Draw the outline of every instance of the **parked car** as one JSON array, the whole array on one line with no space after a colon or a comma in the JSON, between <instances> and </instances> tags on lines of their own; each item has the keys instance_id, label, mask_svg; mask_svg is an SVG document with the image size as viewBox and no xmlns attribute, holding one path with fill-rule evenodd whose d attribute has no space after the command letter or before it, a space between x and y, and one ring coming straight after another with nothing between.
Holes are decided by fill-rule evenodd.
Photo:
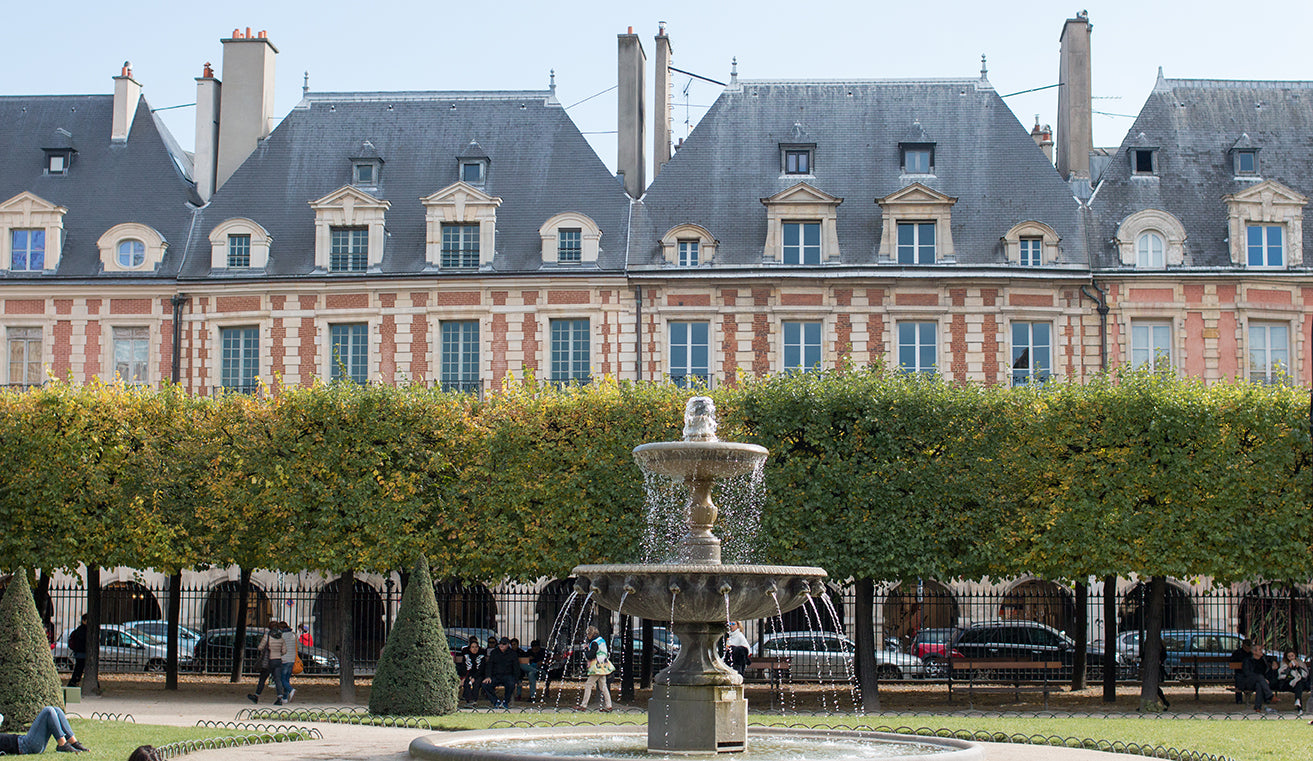
<instances>
[{"instance_id":1,"label":"parked car","mask_svg":"<svg viewBox=\"0 0 1313 761\"><path fill-rule=\"evenodd\" d=\"M167 651L163 643L147 635L136 632L122 625L110 625L102 624L100 628L99 667L101 671L139 671L158 672L165 670ZM68 639L74 629L68 629L57 641L52 652L56 666L61 670L71 671L74 664L73 654L68 645ZM189 665L190 659L185 660L179 655L180 666Z\"/></svg>"},{"instance_id":2,"label":"parked car","mask_svg":"<svg viewBox=\"0 0 1313 761\"><path fill-rule=\"evenodd\" d=\"M929 657L936 656L941 659L946 657L946 649L957 631L955 627L947 628L926 628L918 631L912 640L910 654L924 660Z\"/></svg>"},{"instance_id":3,"label":"parked car","mask_svg":"<svg viewBox=\"0 0 1313 761\"><path fill-rule=\"evenodd\" d=\"M214 673L225 673L231 671L236 628L209 629L194 645L192 662L196 670ZM298 654L302 661L306 674L337 674L340 668L337 656L332 652L316 647L298 647ZM249 627L246 632L246 640L242 664L243 674L258 674L260 667L259 642L268 630L262 627Z\"/></svg>"},{"instance_id":4,"label":"parked car","mask_svg":"<svg viewBox=\"0 0 1313 761\"><path fill-rule=\"evenodd\" d=\"M832 681L844 681L850 678L855 667L853 660L855 645L849 638L833 632L792 631L765 635L752 651L753 657L787 657L791 659L790 678L796 681L823 680ZM898 651L883 649L875 652L879 678L889 680L915 678L924 678L927 674L926 666L920 658Z\"/></svg>"},{"instance_id":5,"label":"parked car","mask_svg":"<svg viewBox=\"0 0 1313 761\"><path fill-rule=\"evenodd\" d=\"M1239 648L1242 638L1239 634L1215 630L1163 630L1161 636L1166 653L1164 663L1169 679L1192 681L1197 670L1200 679L1208 680L1225 679L1233 674L1228 662L1192 663L1188 660L1191 656L1228 657Z\"/></svg>"},{"instance_id":6,"label":"parked car","mask_svg":"<svg viewBox=\"0 0 1313 761\"><path fill-rule=\"evenodd\" d=\"M1065 666L1058 678L1069 679L1076 649L1074 641L1065 634L1049 626L1033 621L1007 620L1003 621L977 623L959 630L951 646L952 657L979 658L1002 658L1020 661L1058 661ZM1086 673L1092 679L1101 679L1103 652L1098 646L1091 645L1086 648Z\"/></svg>"},{"instance_id":7,"label":"parked car","mask_svg":"<svg viewBox=\"0 0 1313 761\"><path fill-rule=\"evenodd\" d=\"M141 620L127 622L121 625L127 628L149 636L163 644L167 645L168 629L168 622L164 620ZM178 650L180 663L185 656L189 661L196 642L202 637L201 633L193 629L179 625L179 630Z\"/></svg>"}]
</instances>

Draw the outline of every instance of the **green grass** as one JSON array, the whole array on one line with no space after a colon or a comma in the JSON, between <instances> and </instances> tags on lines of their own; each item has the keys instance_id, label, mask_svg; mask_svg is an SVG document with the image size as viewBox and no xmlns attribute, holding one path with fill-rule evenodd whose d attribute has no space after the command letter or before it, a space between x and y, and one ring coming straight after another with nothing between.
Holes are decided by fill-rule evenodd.
<instances>
[{"instance_id":1,"label":"green grass","mask_svg":"<svg viewBox=\"0 0 1313 761\"><path fill-rule=\"evenodd\" d=\"M115 721L92 720L70 717L70 723L78 740L90 749L90 753L76 754L77 758L87 761L107 760L122 761L139 745L161 746L175 742L213 737L226 737L256 734L246 730L164 726ZM55 743L50 741L46 750L49 755L55 752ZM279 754L277 750L270 750L271 756Z\"/></svg>"}]
</instances>

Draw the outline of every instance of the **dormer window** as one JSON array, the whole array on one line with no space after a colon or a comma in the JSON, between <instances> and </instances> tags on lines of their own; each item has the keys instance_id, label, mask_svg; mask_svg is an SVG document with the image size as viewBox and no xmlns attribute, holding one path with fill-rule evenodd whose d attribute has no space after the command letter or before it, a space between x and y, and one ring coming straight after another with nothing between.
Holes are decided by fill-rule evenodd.
<instances>
[{"instance_id":1,"label":"dormer window","mask_svg":"<svg viewBox=\"0 0 1313 761\"><path fill-rule=\"evenodd\" d=\"M379 168L377 164L372 162L357 161L353 166L353 184L359 186L374 186L378 184Z\"/></svg>"},{"instance_id":2,"label":"dormer window","mask_svg":"<svg viewBox=\"0 0 1313 761\"><path fill-rule=\"evenodd\" d=\"M666 265L682 268L693 268L709 265L713 262L717 246L717 242L713 235L704 227L691 223L683 223L672 228L661 237L662 259Z\"/></svg>"},{"instance_id":3,"label":"dormer window","mask_svg":"<svg viewBox=\"0 0 1313 761\"><path fill-rule=\"evenodd\" d=\"M791 175L809 175L813 173L813 149L808 147L788 147L783 149L783 162L784 174Z\"/></svg>"},{"instance_id":4,"label":"dormer window","mask_svg":"<svg viewBox=\"0 0 1313 761\"><path fill-rule=\"evenodd\" d=\"M1239 150L1234 153L1234 171L1236 175L1255 175L1258 173L1257 166L1257 153L1253 150Z\"/></svg>"},{"instance_id":5,"label":"dormer window","mask_svg":"<svg viewBox=\"0 0 1313 761\"><path fill-rule=\"evenodd\" d=\"M558 233L558 263L578 263L582 261L582 228L559 228Z\"/></svg>"},{"instance_id":6,"label":"dormer window","mask_svg":"<svg viewBox=\"0 0 1313 761\"><path fill-rule=\"evenodd\" d=\"M244 218L232 218L221 223L212 230L209 237L211 248L211 267L216 270L230 270L263 269L267 265L272 238L264 228L252 220Z\"/></svg>"},{"instance_id":7,"label":"dormer window","mask_svg":"<svg viewBox=\"0 0 1313 761\"><path fill-rule=\"evenodd\" d=\"M1132 174L1143 176L1156 175L1158 170L1157 161L1157 150L1153 148L1135 148L1130 151L1130 155Z\"/></svg>"},{"instance_id":8,"label":"dormer window","mask_svg":"<svg viewBox=\"0 0 1313 761\"><path fill-rule=\"evenodd\" d=\"M486 176L486 162L477 160L463 160L460 165L460 180L468 184L475 185L480 185L484 184Z\"/></svg>"},{"instance_id":9,"label":"dormer window","mask_svg":"<svg viewBox=\"0 0 1313 761\"><path fill-rule=\"evenodd\" d=\"M47 152L46 159L46 174L51 175L63 175L67 172L70 161L70 154L66 152Z\"/></svg>"},{"instance_id":10,"label":"dormer window","mask_svg":"<svg viewBox=\"0 0 1313 761\"><path fill-rule=\"evenodd\" d=\"M934 146L923 144L905 144L901 146L902 156L902 171L906 174L932 174L934 170Z\"/></svg>"},{"instance_id":11,"label":"dormer window","mask_svg":"<svg viewBox=\"0 0 1313 761\"><path fill-rule=\"evenodd\" d=\"M72 162L73 156L76 152L71 133L62 128L56 128L43 150L45 154L44 173L48 175L60 176L67 173Z\"/></svg>"},{"instance_id":12,"label":"dormer window","mask_svg":"<svg viewBox=\"0 0 1313 761\"><path fill-rule=\"evenodd\" d=\"M119 242L117 249L117 262L120 267L127 269L134 269L142 266L145 261L145 246L142 241L134 239L128 239Z\"/></svg>"}]
</instances>

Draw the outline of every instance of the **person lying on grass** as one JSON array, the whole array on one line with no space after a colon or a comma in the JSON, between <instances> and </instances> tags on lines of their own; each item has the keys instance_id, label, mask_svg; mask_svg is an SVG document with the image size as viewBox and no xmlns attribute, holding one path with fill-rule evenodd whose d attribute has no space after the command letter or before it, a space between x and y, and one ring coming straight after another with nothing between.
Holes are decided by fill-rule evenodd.
<instances>
[{"instance_id":1,"label":"person lying on grass","mask_svg":"<svg viewBox=\"0 0 1313 761\"><path fill-rule=\"evenodd\" d=\"M55 739L57 752L84 752L89 750L77 740L63 710L55 706L46 706L40 711L32 722L29 731L24 735L5 733L0 733L0 754L10 755L39 754L44 752L51 737ZM0 725L4 717L0 714Z\"/></svg>"}]
</instances>

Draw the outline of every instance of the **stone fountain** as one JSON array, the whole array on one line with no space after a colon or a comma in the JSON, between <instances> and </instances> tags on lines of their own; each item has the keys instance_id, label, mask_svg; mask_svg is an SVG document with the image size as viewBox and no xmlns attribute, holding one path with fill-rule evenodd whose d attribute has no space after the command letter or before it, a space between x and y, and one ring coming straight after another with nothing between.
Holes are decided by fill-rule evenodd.
<instances>
[{"instance_id":1,"label":"stone fountain","mask_svg":"<svg viewBox=\"0 0 1313 761\"><path fill-rule=\"evenodd\" d=\"M656 621L669 621L682 646L675 660L655 677L653 694L648 707L648 750L672 752L737 752L746 748L747 706L740 675L722 660L716 641L726 632L726 620L760 619L783 614L805 603L809 595L822 595L826 571L813 567L721 564L721 542L712 532L718 513L710 495L716 480L749 473L762 464L769 453L761 446L717 440L714 402L708 397L694 397L687 403L683 441L643 444L632 451L637 463L646 472L683 479L688 486L687 532L679 542L675 562L664 564L581 565L573 569L577 590L607 609Z\"/></svg>"}]
</instances>

